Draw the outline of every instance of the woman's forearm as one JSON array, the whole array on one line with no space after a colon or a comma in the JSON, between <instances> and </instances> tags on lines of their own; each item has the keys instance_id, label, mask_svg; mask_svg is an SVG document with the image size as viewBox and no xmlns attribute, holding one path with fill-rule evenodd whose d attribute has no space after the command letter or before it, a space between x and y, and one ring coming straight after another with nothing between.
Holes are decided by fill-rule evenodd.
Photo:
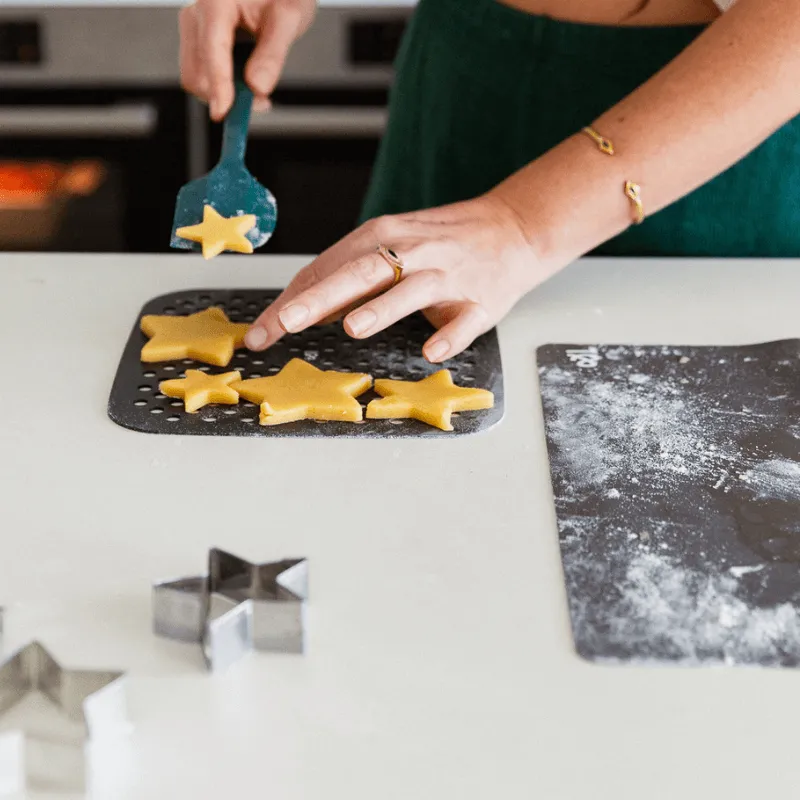
<instances>
[{"instance_id":1,"label":"woman's forearm","mask_svg":"<svg viewBox=\"0 0 800 800\"><path fill-rule=\"evenodd\" d=\"M604 136L614 141L615 156L603 155L589 137L576 134L502 183L494 191L514 208L539 253L544 271L554 270L624 230L633 220L633 206L622 190L626 179L639 183L646 214L653 214L727 169L800 111L800 3L796 0L739 0L738 4L708 28L672 62L592 124Z\"/></svg>"}]
</instances>

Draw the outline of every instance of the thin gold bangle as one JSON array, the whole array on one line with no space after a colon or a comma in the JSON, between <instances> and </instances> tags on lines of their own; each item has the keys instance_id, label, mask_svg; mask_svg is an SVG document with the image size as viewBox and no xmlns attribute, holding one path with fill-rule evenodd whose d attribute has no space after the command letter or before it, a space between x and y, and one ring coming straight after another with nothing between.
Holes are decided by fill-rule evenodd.
<instances>
[{"instance_id":1,"label":"thin gold bangle","mask_svg":"<svg viewBox=\"0 0 800 800\"><path fill-rule=\"evenodd\" d=\"M634 220L634 224L639 224L645 219L644 209L641 197L641 186L629 180L624 183L624 193L631 201L635 207Z\"/></svg>"},{"instance_id":2,"label":"thin gold bangle","mask_svg":"<svg viewBox=\"0 0 800 800\"><path fill-rule=\"evenodd\" d=\"M600 151L608 155L614 155L615 151L614 146L612 141L598 133L595 129L590 126L582 127L582 132L589 136L596 144Z\"/></svg>"}]
</instances>

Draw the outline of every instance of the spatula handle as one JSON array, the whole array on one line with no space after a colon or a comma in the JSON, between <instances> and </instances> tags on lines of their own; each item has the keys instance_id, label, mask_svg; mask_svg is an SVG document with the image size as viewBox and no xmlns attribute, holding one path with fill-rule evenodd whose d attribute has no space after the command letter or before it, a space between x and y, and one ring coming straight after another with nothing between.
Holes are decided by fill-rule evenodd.
<instances>
[{"instance_id":1,"label":"spatula handle","mask_svg":"<svg viewBox=\"0 0 800 800\"><path fill-rule=\"evenodd\" d=\"M227 161L244 162L249 124L251 114L253 98L252 92L242 80L235 80L235 96L233 104L224 121L222 149L220 163Z\"/></svg>"}]
</instances>

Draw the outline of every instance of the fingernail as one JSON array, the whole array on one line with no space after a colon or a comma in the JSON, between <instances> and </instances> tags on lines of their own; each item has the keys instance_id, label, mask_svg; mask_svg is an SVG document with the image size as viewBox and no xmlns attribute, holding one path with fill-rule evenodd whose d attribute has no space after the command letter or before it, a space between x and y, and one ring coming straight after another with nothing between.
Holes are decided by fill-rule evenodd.
<instances>
[{"instance_id":1,"label":"fingernail","mask_svg":"<svg viewBox=\"0 0 800 800\"><path fill-rule=\"evenodd\" d=\"M218 119L221 114L222 109L222 105L220 101L216 98L211 98L209 106L210 114L213 119Z\"/></svg>"},{"instance_id":2,"label":"fingernail","mask_svg":"<svg viewBox=\"0 0 800 800\"><path fill-rule=\"evenodd\" d=\"M252 350L256 350L262 347L266 344L268 337L267 331L261 327L252 327L245 336L245 346Z\"/></svg>"},{"instance_id":3,"label":"fingernail","mask_svg":"<svg viewBox=\"0 0 800 800\"><path fill-rule=\"evenodd\" d=\"M425 349L425 354L429 361L434 362L442 360L450 350L449 342L442 339L429 344Z\"/></svg>"},{"instance_id":4,"label":"fingernail","mask_svg":"<svg viewBox=\"0 0 800 800\"><path fill-rule=\"evenodd\" d=\"M291 331L301 326L309 316L309 311L305 306L298 304L293 304L283 309L279 314L280 321L287 331Z\"/></svg>"},{"instance_id":5,"label":"fingernail","mask_svg":"<svg viewBox=\"0 0 800 800\"><path fill-rule=\"evenodd\" d=\"M347 323L353 335L357 336L367 331L373 327L377 320L377 316L372 310L366 309L354 313L347 318Z\"/></svg>"}]
</instances>

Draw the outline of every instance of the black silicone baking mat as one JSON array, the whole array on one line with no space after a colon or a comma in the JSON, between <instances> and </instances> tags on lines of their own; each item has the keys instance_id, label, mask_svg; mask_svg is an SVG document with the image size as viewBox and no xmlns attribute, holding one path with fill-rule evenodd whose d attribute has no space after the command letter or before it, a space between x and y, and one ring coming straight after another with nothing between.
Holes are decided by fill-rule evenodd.
<instances>
[{"instance_id":1,"label":"black silicone baking mat","mask_svg":"<svg viewBox=\"0 0 800 800\"><path fill-rule=\"evenodd\" d=\"M459 356L438 367L422 358L422 346L433 330L422 315L411 317L367 340L356 341L347 336L340 324L315 327L296 335L287 336L269 350L259 353L238 349L228 367L218 368L190 360L145 364L140 361L141 348L147 340L139 327L141 317L147 314L190 314L213 305L222 308L233 322L250 322L280 294L277 290L218 290L194 289L162 296L148 302L138 317L119 364L108 405L109 417L119 425L133 430L155 434L324 437L337 436L381 438L390 437L449 437L476 433L492 427L502 418L504 407L502 366L496 331L490 331ZM243 401L235 406L208 406L193 414L185 413L182 401L165 397L158 392L159 381L179 377L187 369L198 369L214 374L238 369L245 379L275 374L294 357L302 358L322 369L365 372L376 378L419 380L446 366L457 385L488 389L495 394L495 406L491 410L453 414L454 432L444 432L414 420L366 420L360 423L302 421L278 426L259 426L259 407ZM363 406L377 396L371 391L359 398Z\"/></svg>"},{"instance_id":2,"label":"black silicone baking mat","mask_svg":"<svg viewBox=\"0 0 800 800\"><path fill-rule=\"evenodd\" d=\"M800 339L742 347L657 347L549 345L538 350L540 381L564 573L576 648L585 658L601 661L800 666Z\"/></svg>"}]
</instances>

